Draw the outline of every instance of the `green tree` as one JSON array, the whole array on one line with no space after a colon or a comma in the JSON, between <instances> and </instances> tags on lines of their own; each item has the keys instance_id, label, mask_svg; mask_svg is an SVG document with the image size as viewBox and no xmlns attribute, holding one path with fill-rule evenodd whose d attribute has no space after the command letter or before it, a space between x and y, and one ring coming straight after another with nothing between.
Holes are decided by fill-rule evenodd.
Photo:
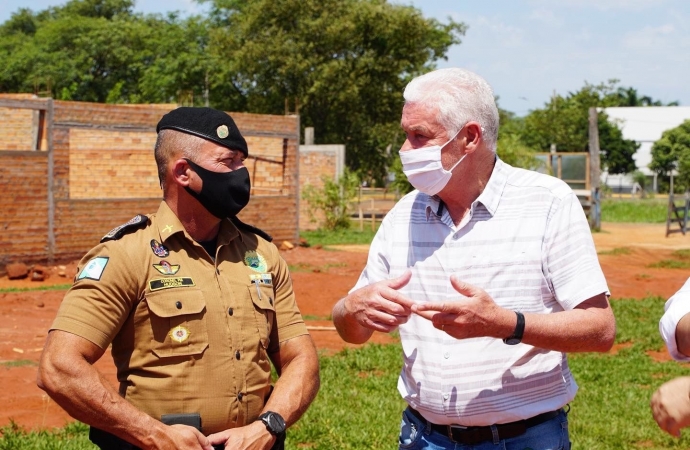
<instances>
[{"instance_id":1,"label":"green tree","mask_svg":"<svg viewBox=\"0 0 690 450\"><path fill-rule=\"evenodd\" d=\"M450 20L446 24L423 17L420 11L412 7L389 3L384 0L209 0L212 6L212 26L210 51L216 63L211 90L212 103L226 109L278 114L283 114L286 110L299 111L302 126L315 127L315 143L344 143L347 149L347 167L379 180L384 179L390 159L385 151L398 135L403 89L410 79L433 68L435 61L444 58L449 47L459 42L466 29L464 24Z\"/></svg>"},{"instance_id":2,"label":"green tree","mask_svg":"<svg viewBox=\"0 0 690 450\"><path fill-rule=\"evenodd\" d=\"M665 131L660 139L653 144L651 152L652 154L652 161L649 166L650 169L658 173L663 179L667 179L671 171L675 168L678 172L678 176L674 178L674 190L678 189L681 192L690 188L690 120L686 120L682 124L675 128Z\"/></svg>"},{"instance_id":3,"label":"green tree","mask_svg":"<svg viewBox=\"0 0 690 450\"><path fill-rule=\"evenodd\" d=\"M617 87L617 80L609 80L609 82L596 85L587 84L578 91L564 96L556 95L541 109L534 110L526 117L522 138L527 145L547 152L554 143L558 151L584 152L589 151L588 117L590 107L628 106L626 102L634 101L640 103L640 101L626 97L625 93L637 95L635 90L631 88L626 89ZM604 153L601 158L602 165L606 167L610 173L628 173L636 170L633 156L639 145L633 141L624 139L618 126L610 122L606 114L600 110L598 117L600 148Z\"/></svg>"}]
</instances>

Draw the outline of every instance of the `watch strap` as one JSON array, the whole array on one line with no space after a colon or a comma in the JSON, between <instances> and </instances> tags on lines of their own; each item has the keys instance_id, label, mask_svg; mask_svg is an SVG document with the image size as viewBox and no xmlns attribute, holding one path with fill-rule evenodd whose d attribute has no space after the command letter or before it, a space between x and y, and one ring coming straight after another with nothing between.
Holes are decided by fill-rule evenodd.
<instances>
[{"instance_id":1,"label":"watch strap","mask_svg":"<svg viewBox=\"0 0 690 450\"><path fill-rule=\"evenodd\" d=\"M515 329L512 335L508 337L503 339L503 342L509 345L513 345L517 344L521 342L523 337L525 325L525 319L523 314L518 311L514 311L517 317L517 321Z\"/></svg>"}]
</instances>

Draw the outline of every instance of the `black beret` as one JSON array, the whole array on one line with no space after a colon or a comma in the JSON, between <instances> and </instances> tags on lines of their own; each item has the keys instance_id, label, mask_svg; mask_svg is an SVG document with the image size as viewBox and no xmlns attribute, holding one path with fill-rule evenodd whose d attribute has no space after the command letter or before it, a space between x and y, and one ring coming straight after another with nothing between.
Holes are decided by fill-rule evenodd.
<instances>
[{"instance_id":1,"label":"black beret","mask_svg":"<svg viewBox=\"0 0 690 450\"><path fill-rule=\"evenodd\" d=\"M157 133L164 129L171 129L190 134L209 140L233 150L238 150L243 152L245 156L248 156L247 144L232 118L225 112L205 107L180 107L164 115L155 128Z\"/></svg>"}]
</instances>

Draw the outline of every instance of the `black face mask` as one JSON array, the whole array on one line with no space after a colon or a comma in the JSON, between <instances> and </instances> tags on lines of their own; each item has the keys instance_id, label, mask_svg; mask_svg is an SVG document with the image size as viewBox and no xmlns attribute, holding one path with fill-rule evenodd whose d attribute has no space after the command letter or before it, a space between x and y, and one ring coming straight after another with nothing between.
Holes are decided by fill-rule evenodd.
<instances>
[{"instance_id":1,"label":"black face mask","mask_svg":"<svg viewBox=\"0 0 690 450\"><path fill-rule=\"evenodd\" d=\"M246 167L228 172L221 173L210 171L185 158L188 163L194 170L201 179L203 183L202 188L200 193L195 192L187 186L185 186L186 191L198 201L212 214L220 219L229 218L237 215L249 202L251 185L248 170Z\"/></svg>"}]
</instances>

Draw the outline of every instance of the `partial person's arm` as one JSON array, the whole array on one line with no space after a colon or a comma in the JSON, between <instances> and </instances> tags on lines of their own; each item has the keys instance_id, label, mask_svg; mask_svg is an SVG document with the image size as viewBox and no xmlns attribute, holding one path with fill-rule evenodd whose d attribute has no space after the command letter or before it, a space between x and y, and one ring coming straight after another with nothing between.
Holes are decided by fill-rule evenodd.
<instances>
[{"instance_id":1,"label":"partial person's arm","mask_svg":"<svg viewBox=\"0 0 690 450\"><path fill-rule=\"evenodd\" d=\"M277 370L279 377L263 411L272 411L282 415L288 427L295 423L304 413L315 398L320 386L319 367L318 355L310 335L302 335L280 343L279 352L269 355ZM225 443L225 449L240 449L253 450L270 449L275 441L275 437L271 435L261 421L256 421L243 427L223 431L209 436L209 440L213 444Z\"/></svg>"},{"instance_id":2,"label":"partial person's arm","mask_svg":"<svg viewBox=\"0 0 690 450\"><path fill-rule=\"evenodd\" d=\"M410 281L411 271L407 271L401 276L391 280L386 280L363 287L352 292L337 303L334 307L332 313L333 322L341 338L347 342L358 344L366 342L372 335L374 331L391 332L408 320L413 302L398 292L398 289L402 288Z\"/></svg>"},{"instance_id":3,"label":"partial person's arm","mask_svg":"<svg viewBox=\"0 0 690 450\"><path fill-rule=\"evenodd\" d=\"M602 293L581 303L572 310L546 314L525 313L525 327L522 342L536 347L563 352L606 352L612 347L615 337L615 320L606 295ZM477 337L491 337L502 339L512 335L517 322L517 317L514 311L498 306L484 290L459 280L456 276L451 276L451 284L458 292L467 298L459 301L447 302L433 302L413 305L412 311L431 321L435 327L458 339Z\"/></svg>"},{"instance_id":4,"label":"partial person's arm","mask_svg":"<svg viewBox=\"0 0 690 450\"><path fill-rule=\"evenodd\" d=\"M76 419L117 436L143 449L166 449L213 450L208 439L195 429L184 425L167 426L138 410L123 398L118 393L92 365L104 354L104 349L77 335L59 330L54 330L49 333L39 365L37 383L55 402Z\"/></svg>"},{"instance_id":5,"label":"partial person's arm","mask_svg":"<svg viewBox=\"0 0 690 450\"><path fill-rule=\"evenodd\" d=\"M676 327L675 338L676 338L677 348L680 353L687 357L690 357L690 313L688 313L679 321Z\"/></svg>"}]
</instances>

